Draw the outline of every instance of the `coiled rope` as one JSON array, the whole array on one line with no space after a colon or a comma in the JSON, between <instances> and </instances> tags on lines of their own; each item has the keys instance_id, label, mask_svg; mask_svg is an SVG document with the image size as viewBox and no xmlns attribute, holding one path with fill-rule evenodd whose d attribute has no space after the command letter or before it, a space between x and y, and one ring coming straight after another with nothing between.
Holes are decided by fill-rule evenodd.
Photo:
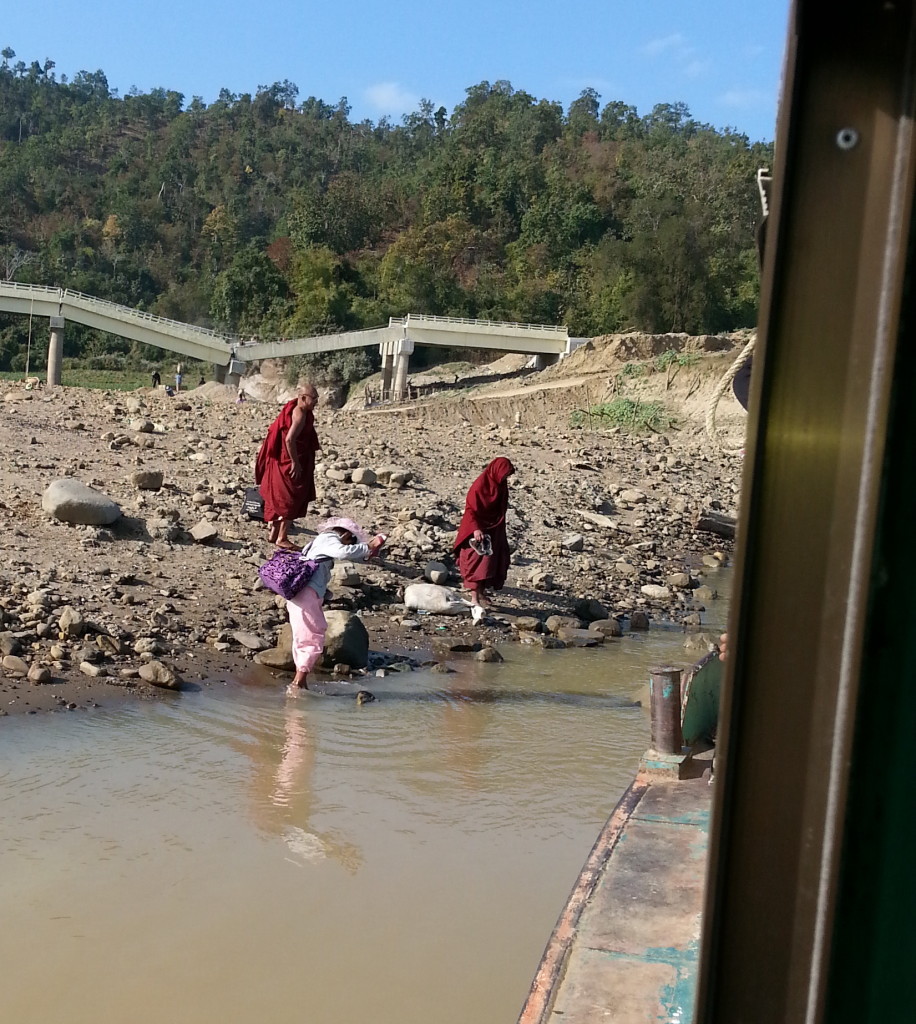
<instances>
[{"instance_id":1,"label":"coiled rope","mask_svg":"<svg viewBox=\"0 0 916 1024\"><path fill-rule=\"evenodd\" d=\"M744 347L740 353L723 375L717 385L706 411L705 425L706 433L711 440L716 441L716 426L715 419L717 406L721 398L730 387L735 377L753 353L756 339L752 338ZM737 448L731 450L738 453L741 449Z\"/></svg>"}]
</instances>

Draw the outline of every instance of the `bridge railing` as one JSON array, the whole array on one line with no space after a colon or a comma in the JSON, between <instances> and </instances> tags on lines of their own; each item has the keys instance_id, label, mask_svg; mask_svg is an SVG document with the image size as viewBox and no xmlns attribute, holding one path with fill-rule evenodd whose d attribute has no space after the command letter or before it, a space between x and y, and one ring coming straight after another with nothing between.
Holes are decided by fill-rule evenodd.
<instances>
[{"instance_id":1,"label":"bridge railing","mask_svg":"<svg viewBox=\"0 0 916 1024\"><path fill-rule=\"evenodd\" d=\"M186 332L196 335L201 335L230 344L240 340L237 336L224 333L212 329L189 324L106 300L68 289L61 292L62 301L70 301L77 300L75 304L80 304L85 308L101 308L110 311L117 318L125 319L161 325L175 332Z\"/></svg>"},{"instance_id":2,"label":"bridge railing","mask_svg":"<svg viewBox=\"0 0 916 1024\"><path fill-rule=\"evenodd\" d=\"M410 322L449 325L464 325L474 327L508 328L530 332L543 332L556 333L564 336L568 334L568 326L547 325L501 321L419 314L410 314L399 318L391 317L390 326L409 326Z\"/></svg>"}]
</instances>

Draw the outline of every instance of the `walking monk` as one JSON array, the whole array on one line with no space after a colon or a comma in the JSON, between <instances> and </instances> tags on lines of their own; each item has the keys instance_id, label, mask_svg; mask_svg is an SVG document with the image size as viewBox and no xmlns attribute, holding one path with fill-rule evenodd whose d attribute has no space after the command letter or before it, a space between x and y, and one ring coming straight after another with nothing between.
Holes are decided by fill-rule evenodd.
<instances>
[{"instance_id":1,"label":"walking monk","mask_svg":"<svg viewBox=\"0 0 916 1024\"><path fill-rule=\"evenodd\" d=\"M474 604L485 608L489 605L492 592L503 587L510 564L510 556L505 522L509 498L508 479L515 471L511 462L502 456L490 462L483 472L472 484L467 494L465 511L459 527L454 546L457 553L459 571Z\"/></svg>"},{"instance_id":2,"label":"walking monk","mask_svg":"<svg viewBox=\"0 0 916 1024\"><path fill-rule=\"evenodd\" d=\"M316 496L314 477L315 456L320 447L315 429L313 411L318 399L318 392L310 383L299 386L296 398L286 403L270 428L258 454L255 467L255 480L264 501L264 519L268 526L268 540L278 547L290 550L302 550L287 537L291 521L306 515L308 505Z\"/></svg>"}]
</instances>

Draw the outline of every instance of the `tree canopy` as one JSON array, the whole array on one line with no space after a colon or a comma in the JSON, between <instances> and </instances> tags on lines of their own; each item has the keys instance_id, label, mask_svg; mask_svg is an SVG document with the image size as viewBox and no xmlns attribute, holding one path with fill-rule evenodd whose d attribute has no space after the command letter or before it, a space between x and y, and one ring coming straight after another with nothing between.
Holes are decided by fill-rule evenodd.
<instances>
[{"instance_id":1,"label":"tree canopy","mask_svg":"<svg viewBox=\"0 0 916 1024\"><path fill-rule=\"evenodd\" d=\"M407 312L567 324L577 337L622 330L714 332L753 324L757 299L754 231L758 217L755 170L771 161L771 148L734 131L698 123L682 103L660 104L644 116L619 99L606 103L588 88L567 109L498 81L476 83L450 114L426 101L400 122L351 122L348 100L300 99L298 86L288 80L259 87L254 96L223 91L211 105L163 88L117 96L101 70L56 78L53 60L19 62L10 47L0 51L0 268L8 279L71 288L181 320L247 334L288 337L319 331L374 326ZM24 339L21 321L0 319L0 366L9 366ZM71 356L89 344L90 332L75 329L66 336Z\"/></svg>"}]
</instances>

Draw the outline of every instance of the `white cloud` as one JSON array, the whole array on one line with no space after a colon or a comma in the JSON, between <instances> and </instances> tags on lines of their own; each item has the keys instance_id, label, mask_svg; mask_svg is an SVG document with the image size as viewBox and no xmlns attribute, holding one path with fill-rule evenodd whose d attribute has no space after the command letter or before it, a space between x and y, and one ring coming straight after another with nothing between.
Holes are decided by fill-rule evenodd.
<instances>
[{"instance_id":1,"label":"white cloud","mask_svg":"<svg viewBox=\"0 0 916 1024\"><path fill-rule=\"evenodd\" d=\"M381 114L398 115L414 110L419 106L420 98L396 82L381 82L369 86L365 91L365 96L368 102Z\"/></svg>"},{"instance_id":2,"label":"white cloud","mask_svg":"<svg viewBox=\"0 0 916 1024\"><path fill-rule=\"evenodd\" d=\"M694 60L686 64L683 70L684 75L689 78L696 78L703 77L707 72L710 66L710 61Z\"/></svg>"},{"instance_id":3,"label":"white cloud","mask_svg":"<svg viewBox=\"0 0 916 1024\"><path fill-rule=\"evenodd\" d=\"M664 53L674 51L682 54L687 47L687 41L682 33L675 33L670 35L654 39L647 43L643 48L643 52L650 57L657 57Z\"/></svg>"},{"instance_id":4,"label":"white cloud","mask_svg":"<svg viewBox=\"0 0 916 1024\"><path fill-rule=\"evenodd\" d=\"M771 102L772 98L769 94L762 90L756 89L732 89L717 97L719 103L725 106L744 109L758 107Z\"/></svg>"}]
</instances>

